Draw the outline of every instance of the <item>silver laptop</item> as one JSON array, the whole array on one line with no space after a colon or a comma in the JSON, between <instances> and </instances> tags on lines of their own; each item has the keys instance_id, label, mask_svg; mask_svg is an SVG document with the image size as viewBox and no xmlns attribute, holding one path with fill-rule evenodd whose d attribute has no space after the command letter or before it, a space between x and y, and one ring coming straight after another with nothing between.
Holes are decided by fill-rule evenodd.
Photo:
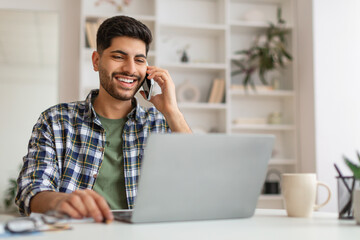
<instances>
[{"instance_id":1,"label":"silver laptop","mask_svg":"<svg viewBox=\"0 0 360 240\"><path fill-rule=\"evenodd\" d=\"M268 162L271 156L275 138L271 135L250 134L242 135L208 134L204 135L188 134L154 134L150 136L145 149L135 206L133 210L113 210L115 220L139 223L173 221L206 220L218 219L245 218L253 216L265 178Z\"/></svg>"}]
</instances>

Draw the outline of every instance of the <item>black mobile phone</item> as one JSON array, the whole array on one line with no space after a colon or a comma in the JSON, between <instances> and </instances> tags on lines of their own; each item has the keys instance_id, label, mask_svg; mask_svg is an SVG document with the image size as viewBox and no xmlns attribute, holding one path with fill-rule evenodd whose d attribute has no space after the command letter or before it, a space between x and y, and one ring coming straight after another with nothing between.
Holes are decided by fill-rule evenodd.
<instances>
[{"instance_id":1,"label":"black mobile phone","mask_svg":"<svg viewBox=\"0 0 360 240\"><path fill-rule=\"evenodd\" d=\"M154 80L152 79L148 79L149 74L146 73L146 75L142 85L143 89L145 93L146 99L149 101L151 98L154 84ZM147 64L146 64L147 66L149 65Z\"/></svg>"}]
</instances>

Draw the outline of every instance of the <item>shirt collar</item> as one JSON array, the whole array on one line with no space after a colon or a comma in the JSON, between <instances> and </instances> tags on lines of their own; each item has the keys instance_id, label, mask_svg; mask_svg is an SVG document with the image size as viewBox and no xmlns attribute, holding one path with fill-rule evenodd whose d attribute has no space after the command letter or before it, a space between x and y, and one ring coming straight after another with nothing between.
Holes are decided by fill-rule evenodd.
<instances>
[{"instance_id":1,"label":"shirt collar","mask_svg":"<svg viewBox=\"0 0 360 240\"><path fill-rule=\"evenodd\" d=\"M94 89L90 91L90 92L86 98L85 103L85 120L91 121L90 122L94 120L94 122L101 126L101 124L93 107L93 104L92 104L94 100L97 96L99 94L99 90L98 89Z\"/></svg>"},{"instance_id":2,"label":"shirt collar","mask_svg":"<svg viewBox=\"0 0 360 240\"><path fill-rule=\"evenodd\" d=\"M132 103L133 107L134 107L131 112L127 115L128 119L131 119L135 121L136 122L141 122L145 121L145 119L146 111L140 105L136 97L134 97Z\"/></svg>"},{"instance_id":3,"label":"shirt collar","mask_svg":"<svg viewBox=\"0 0 360 240\"><path fill-rule=\"evenodd\" d=\"M89 93L85 101L85 114L86 118L90 121L94 120L94 122L100 125L102 125L101 124L93 107L93 102L99 93L99 89L94 89ZM139 103L136 97L134 97L132 101L133 108L127 116L127 118L135 121L136 122L142 122L145 120L146 112L139 104Z\"/></svg>"}]
</instances>

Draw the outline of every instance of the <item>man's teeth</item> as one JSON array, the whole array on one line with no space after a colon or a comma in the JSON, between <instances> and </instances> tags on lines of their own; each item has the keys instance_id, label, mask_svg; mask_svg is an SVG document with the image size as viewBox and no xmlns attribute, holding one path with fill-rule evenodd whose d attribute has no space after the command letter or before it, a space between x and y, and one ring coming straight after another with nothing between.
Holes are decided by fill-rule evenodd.
<instances>
[{"instance_id":1,"label":"man's teeth","mask_svg":"<svg viewBox=\"0 0 360 240\"><path fill-rule=\"evenodd\" d=\"M134 81L134 80L122 78L116 78L117 80L127 83L133 83Z\"/></svg>"}]
</instances>

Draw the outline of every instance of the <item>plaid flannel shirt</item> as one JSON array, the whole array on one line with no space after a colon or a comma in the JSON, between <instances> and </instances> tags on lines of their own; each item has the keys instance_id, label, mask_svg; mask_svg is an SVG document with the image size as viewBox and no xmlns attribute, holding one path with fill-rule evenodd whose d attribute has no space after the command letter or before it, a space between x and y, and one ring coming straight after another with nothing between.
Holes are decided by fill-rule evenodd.
<instances>
[{"instance_id":1,"label":"plaid flannel shirt","mask_svg":"<svg viewBox=\"0 0 360 240\"><path fill-rule=\"evenodd\" d=\"M28 147L28 153L23 160L23 166L17 181L18 185L16 200L20 213L26 215L30 214L30 200L36 194L42 191L55 191L69 193L79 189L92 189L103 160L106 134L92 106L92 100L98 95L98 90L93 90L84 101L60 104L50 108L42 113L34 127ZM147 138L151 132L162 133L171 132L162 114L153 107L146 109L141 107L136 102L136 106L127 116L128 120L125 124L123 132L123 145L124 167L126 193L129 208L133 208L137 190L137 186L144 149Z\"/></svg>"}]
</instances>

